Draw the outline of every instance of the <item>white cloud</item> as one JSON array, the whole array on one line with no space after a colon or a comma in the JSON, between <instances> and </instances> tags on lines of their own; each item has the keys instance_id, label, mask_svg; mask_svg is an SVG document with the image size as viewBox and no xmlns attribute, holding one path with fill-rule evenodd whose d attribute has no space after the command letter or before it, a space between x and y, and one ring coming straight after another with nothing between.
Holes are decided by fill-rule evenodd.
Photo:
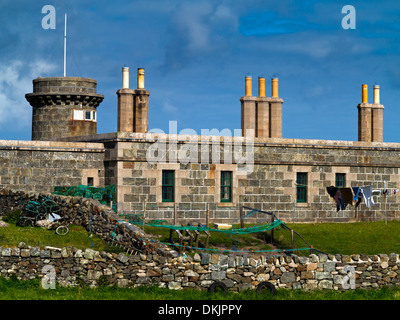
<instances>
[{"instance_id":1,"label":"white cloud","mask_svg":"<svg viewBox=\"0 0 400 320\"><path fill-rule=\"evenodd\" d=\"M186 2L176 7L175 11L171 14L171 18L168 30L166 49L166 57L165 66L181 67L189 62L194 60L199 57L204 57L210 54L214 54L224 46L230 39L229 35L234 34L238 27L238 17L232 12L230 8L222 4L214 5L208 2L201 1L199 2Z\"/></svg>"},{"instance_id":2,"label":"white cloud","mask_svg":"<svg viewBox=\"0 0 400 320\"><path fill-rule=\"evenodd\" d=\"M32 92L32 80L42 74L46 74L55 70L55 66L44 61L39 60L28 63L25 63L19 60L14 60L7 64L0 65L0 125L2 129L15 130L30 127L31 111L30 106L25 98L25 94Z\"/></svg>"},{"instance_id":3,"label":"white cloud","mask_svg":"<svg viewBox=\"0 0 400 320\"><path fill-rule=\"evenodd\" d=\"M178 112L178 108L172 104L168 101L164 101L162 108L165 113L176 113Z\"/></svg>"}]
</instances>

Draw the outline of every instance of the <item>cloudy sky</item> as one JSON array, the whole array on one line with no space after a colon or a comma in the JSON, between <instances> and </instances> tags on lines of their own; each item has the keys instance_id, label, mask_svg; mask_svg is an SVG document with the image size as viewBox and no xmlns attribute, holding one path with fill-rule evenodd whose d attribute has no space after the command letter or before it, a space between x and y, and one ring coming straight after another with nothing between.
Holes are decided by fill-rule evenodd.
<instances>
[{"instance_id":1,"label":"cloudy sky","mask_svg":"<svg viewBox=\"0 0 400 320\"><path fill-rule=\"evenodd\" d=\"M270 1L266 0L227 1L197 0L94 1L84 0L0 0L0 139L31 140L31 108L23 96L32 91L32 80L38 76L63 76L63 49L64 13L68 14L67 76L89 77L98 80L98 93L104 94L105 99L98 109L98 133L116 132L117 128L117 91L121 86L121 68L125 65L131 69L131 84L136 85L136 69L145 67L145 88L150 91L149 128L168 132L169 121L177 121L178 132L188 127L200 133L201 129L240 129L240 97L244 95L244 76L253 76L253 93L257 93L257 77L264 76L267 80L267 95L270 95L270 78L277 75L280 82L280 95L283 100L283 138L357 140L357 105L361 99L361 84L366 83L369 87L369 100L372 101L372 86L379 83L381 89L381 102L384 106L384 142L400 142L399 120L400 58L400 1L313 1L291 0ZM42 29L42 8L47 4L56 8L56 29ZM341 9L348 4L353 5L356 11L356 29L342 29L342 19L346 16Z\"/></svg>"}]
</instances>

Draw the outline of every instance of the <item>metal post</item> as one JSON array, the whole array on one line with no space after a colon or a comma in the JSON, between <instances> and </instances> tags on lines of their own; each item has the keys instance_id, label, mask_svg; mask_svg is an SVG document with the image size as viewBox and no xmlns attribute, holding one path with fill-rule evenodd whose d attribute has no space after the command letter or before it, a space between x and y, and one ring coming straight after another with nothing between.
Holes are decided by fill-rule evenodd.
<instances>
[{"instance_id":1,"label":"metal post","mask_svg":"<svg viewBox=\"0 0 400 320\"><path fill-rule=\"evenodd\" d=\"M67 26L67 15L65 12L65 24L64 41L64 77L66 77L66 42Z\"/></svg>"},{"instance_id":2,"label":"metal post","mask_svg":"<svg viewBox=\"0 0 400 320\"><path fill-rule=\"evenodd\" d=\"M385 226L387 223L387 219L386 204L387 194L386 185L386 181L384 181L384 203L385 219Z\"/></svg>"}]
</instances>

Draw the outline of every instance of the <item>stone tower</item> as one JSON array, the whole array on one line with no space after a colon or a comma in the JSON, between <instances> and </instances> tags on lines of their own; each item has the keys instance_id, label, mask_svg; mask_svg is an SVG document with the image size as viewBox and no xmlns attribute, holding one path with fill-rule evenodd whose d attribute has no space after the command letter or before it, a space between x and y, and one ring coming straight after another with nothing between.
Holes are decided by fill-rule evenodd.
<instances>
[{"instance_id":1,"label":"stone tower","mask_svg":"<svg viewBox=\"0 0 400 320\"><path fill-rule=\"evenodd\" d=\"M104 96L96 93L97 85L97 81L89 78L71 77L40 77L33 80L33 92L25 95L27 100L33 108L32 117L32 140L53 140L59 138L97 134L97 108L104 98Z\"/></svg>"}]
</instances>

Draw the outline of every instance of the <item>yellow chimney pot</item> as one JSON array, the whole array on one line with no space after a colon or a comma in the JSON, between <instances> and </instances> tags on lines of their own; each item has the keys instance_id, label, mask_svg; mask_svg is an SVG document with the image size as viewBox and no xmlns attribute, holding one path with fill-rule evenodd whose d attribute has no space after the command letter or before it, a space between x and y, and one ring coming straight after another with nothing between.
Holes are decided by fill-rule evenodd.
<instances>
[{"instance_id":1,"label":"yellow chimney pot","mask_svg":"<svg viewBox=\"0 0 400 320\"><path fill-rule=\"evenodd\" d=\"M246 76L245 79L245 96L252 96L252 77L250 76Z\"/></svg>"},{"instance_id":2,"label":"yellow chimney pot","mask_svg":"<svg viewBox=\"0 0 400 320\"><path fill-rule=\"evenodd\" d=\"M362 84L362 103L368 103L368 86L366 84Z\"/></svg>"},{"instance_id":3,"label":"yellow chimney pot","mask_svg":"<svg viewBox=\"0 0 400 320\"><path fill-rule=\"evenodd\" d=\"M144 89L144 68L138 68L137 75L137 89Z\"/></svg>"},{"instance_id":4,"label":"yellow chimney pot","mask_svg":"<svg viewBox=\"0 0 400 320\"><path fill-rule=\"evenodd\" d=\"M259 92L258 96L261 97L265 97L265 79L266 78L260 77L258 78Z\"/></svg>"},{"instance_id":5,"label":"yellow chimney pot","mask_svg":"<svg viewBox=\"0 0 400 320\"><path fill-rule=\"evenodd\" d=\"M278 78L272 78L271 82L272 86L272 97L277 97L275 98L279 97L279 82Z\"/></svg>"}]
</instances>

